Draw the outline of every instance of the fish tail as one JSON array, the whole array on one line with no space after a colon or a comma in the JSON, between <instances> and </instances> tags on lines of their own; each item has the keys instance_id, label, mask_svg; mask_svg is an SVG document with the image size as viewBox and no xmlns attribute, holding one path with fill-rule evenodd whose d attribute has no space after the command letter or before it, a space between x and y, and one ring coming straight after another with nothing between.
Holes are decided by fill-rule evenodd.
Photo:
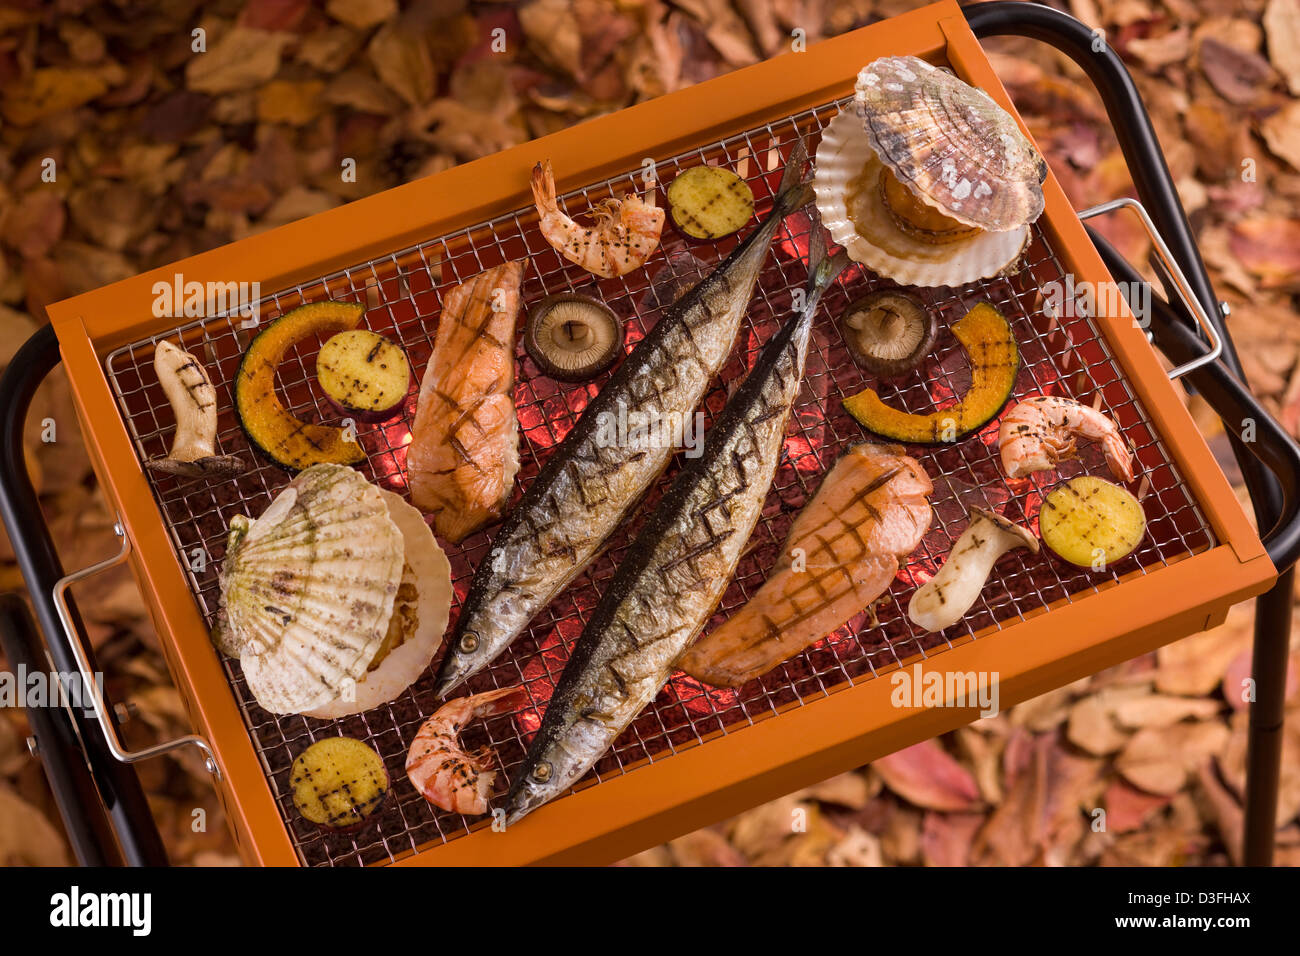
<instances>
[{"instance_id":1,"label":"fish tail","mask_svg":"<svg viewBox=\"0 0 1300 956\"><path fill-rule=\"evenodd\" d=\"M798 135L793 149L784 167L777 194L776 204L782 216L801 208L811 202L814 197L811 182L803 180L803 173L808 161L807 149L802 135Z\"/></svg>"},{"instance_id":2,"label":"fish tail","mask_svg":"<svg viewBox=\"0 0 1300 956\"><path fill-rule=\"evenodd\" d=\"M833 255L828 257L825 232L819 215L815 209L810 217L810 232L808 274L805 299L810 309L814 308L823 293L850 263L847 253L842 247Z\"/></svg>"}]
</instances>

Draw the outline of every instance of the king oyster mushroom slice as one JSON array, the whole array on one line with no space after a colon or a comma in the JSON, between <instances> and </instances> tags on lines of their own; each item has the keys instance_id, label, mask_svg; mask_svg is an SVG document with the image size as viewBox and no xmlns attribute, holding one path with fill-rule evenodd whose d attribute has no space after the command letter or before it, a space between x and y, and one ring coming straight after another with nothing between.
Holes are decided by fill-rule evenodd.
<instances>
[{"instance_id":1,"label":"king oyster mushroom slice","mask_svg":"<svg viewBox=\"0 0 1300 956\"><path fill-rule=\"evenodd\" d=\"M977 599L998 559L1005 553L1016 548L1025 547L1037 554L1039 542L1032 532L995 513L972 506L968 526L956 543L938 573L912 595L907 614L914 624L930 632L940 631L954 624L964 616Z\"/></svg>"},{"instance_id":2,"label":"king oyster mushroom slice","mask_svg":"<svg viewBox=\"0 0 1300 956\"><path fill-rule=\"evenodd\" d=\"M227 477L242 472L246 466L239 456L214 454L217 428L217 405L216 394L206 371L195 356L164 339L157 343L154 359L154 370L172 409L176 422L176 429L169 454L165 457L146 461L151 470L183 477Z\"/></svg>"},{"instance_id":3,"label":"king oyster mushroom slice","mask_svg":"<svg viewBox=\"0 0 1300 956\"><path fill-rule=\"evenodd\" d=\"M986 93L914 56L881 57L860 70L855 87L855 102L872 147L884 164L921 199L956 221L995 233L1015 230L1037 219L1045 206L1041 185L1046 176L1047 165L1013 118Z\"/></svg>"}]
</instances>

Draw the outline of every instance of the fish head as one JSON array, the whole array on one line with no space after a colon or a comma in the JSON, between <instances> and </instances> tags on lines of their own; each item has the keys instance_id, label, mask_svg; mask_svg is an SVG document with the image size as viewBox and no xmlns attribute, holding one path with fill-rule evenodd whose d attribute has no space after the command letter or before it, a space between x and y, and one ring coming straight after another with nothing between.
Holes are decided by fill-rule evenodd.
<instances>
[{"instance_id":1,"label":"fish head","mask_svg":"<svg viewBox=\"0 0 1300 956\"><path fill-rule=\"evenodd\" d=\"M435 695L440 698L445 698L466 680L475 674L491 661L493 654L488 649L482 635L471 629L462 630L458 629L452 641L450 641L435 680Z\"/></svg>"},{"instance_id":2,"label":"fish head","mask_svg":"<svg viewBox=\"0 0 1300 956\"><path fill-rule=\"evenodd\" d=\"M524 763L513 780L507 796L506 825L513 824L531 812L560 795L577 783L612 743L612 735L600 724L579 719L567 731L547 740L535 740Z\"/></svg>"}]
</instances>

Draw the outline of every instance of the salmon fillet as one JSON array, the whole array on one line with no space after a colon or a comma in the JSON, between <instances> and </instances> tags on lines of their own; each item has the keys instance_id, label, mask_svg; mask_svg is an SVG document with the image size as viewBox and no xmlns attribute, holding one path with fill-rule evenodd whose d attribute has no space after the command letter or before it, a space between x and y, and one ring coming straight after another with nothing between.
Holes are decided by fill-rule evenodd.
<instances>
[{"instance_id":1,"label":"salmon fillet","mask_svg":"<svg viewBox=\"0 0 1300 956\"><path fill-rule=\"evenodd\" d=\"M864 443L852 447L827 474L818 491L794 521L779 560L756 595L726 621L685 653L676 666L710 686L737 687L763 674L812 645L861 611L887 589L903 561L917 547L933 519L928 499L934 488L921 466L899 446Z\"/></svg>"},{"instance_id":2,"label":"salmon fillet","mask_svg":"<svg viewBox=\"0 0 1300 956\"><path fill-rule=\"evenodd\" d=\"M509 499L518 467L518 425L513 397L516 324L520 312L523 263L518 261L491 268L460 284L445 297L432 355L421 383L411 444L407 454L411 499L418 508L434 514L434 529L453 544L499 517Z\"/></svg>"}]
</instances>

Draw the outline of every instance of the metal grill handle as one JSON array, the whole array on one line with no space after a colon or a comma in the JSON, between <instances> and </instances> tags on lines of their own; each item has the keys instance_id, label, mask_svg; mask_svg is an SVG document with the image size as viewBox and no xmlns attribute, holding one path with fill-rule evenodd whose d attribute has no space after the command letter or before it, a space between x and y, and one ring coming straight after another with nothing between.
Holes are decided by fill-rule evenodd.
<instances>
[{"instance_id":1,"label":"metal grill handle","mask_svg":"<svg viewBox=\"0 0 1300 956\"><path fill-rule=\"evenodd\" d=\"M189 746L195 746L203 753L205 767L217 781L222 780L222 773L210 745L202 736L187 735L134 752L125 749L109 716L105 701L92 671L88 657L72 618L66 595L67 590L71 585L124 562L131 551L130 540L119 521L113 528L122 541L121 549L116 555L85 568L66 575L54 584L52 594L58 615L79 670L83 689L92 702L95 715L111 754L120 762L129 764L161 755Z\"/></svg>"},{"instance_id":2,"label":"metal grill handle","mask_svg":"<svg viewBox=\"0 0 1300 956\"><path fill-rule=\"evenodd\" d=\"M1082 221L1125 208L1133 210L1137 215L1148 235L1159 260L1172 280L1175 292L1190 314L1194 316L1211 347L1207 352L1169 370L1168 377L1175 380L1216 360L1223 353L1223 343L1200 302L1193 292L1186 276L1157 230L1153 221L1141 203L1129 197L1122 197L1085 209L1077 214Z\"/></svg>"}]
</instances>

